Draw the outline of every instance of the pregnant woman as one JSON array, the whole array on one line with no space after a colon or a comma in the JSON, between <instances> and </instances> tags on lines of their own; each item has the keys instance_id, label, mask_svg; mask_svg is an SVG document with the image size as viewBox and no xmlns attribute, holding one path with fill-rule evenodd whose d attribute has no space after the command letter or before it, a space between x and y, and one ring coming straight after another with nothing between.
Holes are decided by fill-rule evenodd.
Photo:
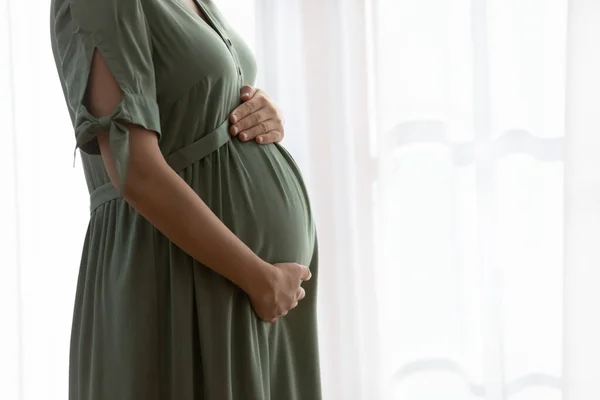
<instances>
[{"instance_id":1,"label":"pregnant woman","mask_svg":"<svg viewBox=\"0 0 600 400\"><path fill-rule=\"evenodd\" d=\"M70 400L321 400L316 321L317 245L315 229L304 183L292 158L278 142L284 132L276 108L265 94L252 86L257 72L252 55L240 37L233 32L211 0L51 0L51 38L57 68L71 116L91 198L91 215L80 266L72 329L70 367Z\"/></svg>"}]
</instances>

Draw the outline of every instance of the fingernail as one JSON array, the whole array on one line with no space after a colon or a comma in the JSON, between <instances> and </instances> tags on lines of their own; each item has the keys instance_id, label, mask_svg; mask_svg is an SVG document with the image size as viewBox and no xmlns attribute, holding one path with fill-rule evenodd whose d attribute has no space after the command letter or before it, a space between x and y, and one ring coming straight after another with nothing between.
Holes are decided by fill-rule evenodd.
<instances>
[{"instance_id":1,"label":"fingernail","mask_svg":"<svg viewBox=\"0 0 600 400\"><path fill-rule=\"evenodd\" d=\"M238 129L237 127L233 127L231 130L231 133L234 135L238 133Z\"/></svg>"},{"instance_id":2,"label":"fingernail","mask_svg":"<svg viewBox=\"0 0 600 400\"><path fill-rule=\"evenodd\" d=\"M247 138L247 134L241 134L240 136L242 140L246 140Z\"/></svg>"},{"instance_id":3,"label":"fingernail","mask_svg":"<svg viewBox=\"0 0 600 400\"><path fill-rule=\"evenodd\" d=\"M260 136L257 138L257 142L260 143L262 143L264 139L262 138L264 137Z\"/></svg>"},{"instance_id":4,"label":"fingernail","mask_svg":"<svg viewBox=\"0 0 600 400\"><path fill-rule=\"evenodd\" d=\"M231 118L232 122L235 123L237 122L237 117L234 113Z\"/></svg>"}]
</instances>

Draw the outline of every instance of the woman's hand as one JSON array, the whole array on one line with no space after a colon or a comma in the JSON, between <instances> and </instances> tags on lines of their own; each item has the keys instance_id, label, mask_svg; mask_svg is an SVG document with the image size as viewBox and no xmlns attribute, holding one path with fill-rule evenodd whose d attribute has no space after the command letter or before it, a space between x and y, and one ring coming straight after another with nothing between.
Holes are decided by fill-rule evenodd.
<instances>
[{"instance_id":1,"label":"woman's hand","mask_svg":"<svg viewBox=\"0 0 600 400\"><path fill-rule=\"evenodd\" d=\"M254 285L248 294L252 305L257 315L266 322L275 323L277 318L284 317L291 310L297 306L299 301L305 297L305 291L301 286L302 282L310 279L311 275L310 271L307 267L294 263L280 263L278 264L273 264L269 278Z\"/></svg>"},{"instance_id":2,"label":"woman's hand","mask_svg":"<svg viewBox=\"0 0 600 400\"><path fill-rule=\"evenodd\" d=\"M255 140L257 143L264 144L282 141L284 134L283 121L281 113L272 101L262 90L249 86L243 86L240 91L243 103L239 106L231 113L230 118L231 125L230 132L233 136L237 136L243 141Z\"/></svg>"}]
</instances>

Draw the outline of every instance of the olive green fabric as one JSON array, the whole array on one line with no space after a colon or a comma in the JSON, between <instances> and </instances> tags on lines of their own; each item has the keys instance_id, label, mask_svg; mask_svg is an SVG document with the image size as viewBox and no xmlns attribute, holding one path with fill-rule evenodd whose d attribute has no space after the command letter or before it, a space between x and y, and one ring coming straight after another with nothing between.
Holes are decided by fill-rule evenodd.
<instances>
[{"instance_id":1,"label":"olive green fabric","mask_svg":"<svg viewBox=\"0 0 600 400\"><path fill-rule=\"evenodd\" d=\"M259 145L253 142L244 143L227 135L229 114L238 105L241 85L253 84L257 69L252 55L240 37L232 30L212 2L199 0L198 4L207 18L206 22L180 0L53 0L51 7L51 39L58 72L73 123L91 199L91 214L80 266L72 329L69 384L71 400L198 400L321 400L316 323L317 243L315 227L301 174L289 153L279 144ZM267 262L296 262L310 266L314 278L304 284L307 295L297 308L274 324L264 323L255 315L246 293L178 248L124 201L111 184L99 154L96 133L108 130L120 180L126 179L129 154L129 133L125 123L137 124L157 133L165 159L235 234ZM92 57L96 48L102 54L125 95L112 115L96 118L83 105Z\"/></svg>"}]
</instances>

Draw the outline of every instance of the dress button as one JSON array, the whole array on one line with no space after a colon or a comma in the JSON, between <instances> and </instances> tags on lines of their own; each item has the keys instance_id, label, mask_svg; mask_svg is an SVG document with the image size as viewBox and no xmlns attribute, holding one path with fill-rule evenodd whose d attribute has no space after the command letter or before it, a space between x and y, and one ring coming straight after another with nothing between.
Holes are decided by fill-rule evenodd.
<instances>
[{"instance_id":1,"label":"dress button","mask_svg":"<svg viewBox=\"0 0 600 400\"><path fill-rule=\"evenodd\" d=\"M228 38L225 40L227 45L230 46L232 46L232 43L230 39Z\"/></svg>"},{"instance_id":2,"label":"dress button","mask_svg":"<svg viewBox=\"0 0 600 400\"><path fill-rule=\"evenodd\" d=\"M242 76L242 71L240 67L238 65L237 69L238 71L238 75L241 76Z\"/></svg>"}]
</instances>

